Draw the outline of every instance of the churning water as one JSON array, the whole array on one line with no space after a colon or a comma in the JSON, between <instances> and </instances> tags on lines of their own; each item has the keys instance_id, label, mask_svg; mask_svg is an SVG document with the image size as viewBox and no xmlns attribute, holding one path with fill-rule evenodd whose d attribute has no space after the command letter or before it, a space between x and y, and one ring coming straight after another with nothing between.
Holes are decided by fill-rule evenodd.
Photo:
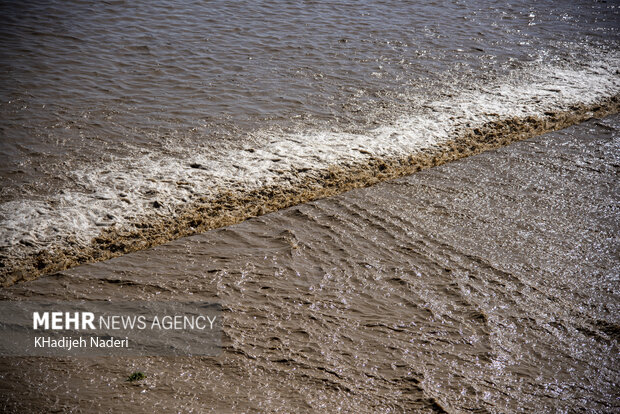
<instances>
[{"instance_id":1,"label":"churning water","mask_svg":"<svg viewBox=\"0 0 620 414\"><path fill-rule=\"evenodd\" d=\"M0 358L0 406L6 411L120 412L130 408L132 412L340 412L351 413L400 412L594 412L618 412L620 316L619 208L620 116L581 125L424 171L401 179L298 206L101 263L90 264L4 289L1 297L16 300L51 299L74 300L215 301L223 304L223 351L218 357L164 358ZM144 371L148 378L137 386L124 381L132 371Z\"/></svg>"},{"instance_id":2,"label":"churning water","mask_svg":"<svg viewBox=\"0 0 620 414\"><path fill-rule=\"evenodd\" d=\"M619 258L619 118L589 119L618 112L620 87L619 4L615 1L282 1L0 1L0 274L3 299L166 300L218 301L224 306L224 347L219 357L171 358L0 358L0 409L9 412L493 412L618 412L620 316ZM579 125L447 164L440 164L587 120ZM135 385L124 381L135 370L145 371L147 379ZM395 180L379 183L433 166L437 167ZM237 225L199 233L260 215ZM65 268L122 255L104 262Z\"/></svg>"},{"instance_id":3,"label":"churning water","mask_svg":"<svg viewBox=\"0 0 620 414\"><path fill-rule=\"evenodd\" d=\"M3 274L8 282L80 263L105 258L260 214L271 194L285 192L268 210L276 209L330 193L370 183L387 162L393 177L407 173L418 164L434 165L450 141L483 127L487 128L455 152L493 141L493 135L530 135L565 126L591 116L591 110L615 111L619 89L618 10L616 2L484 1L379 2L369 1L192 2L188 1L54 1L2 2L0 8L0 181L0 243ZM326 185L325 174L336 168L340 173ZM410 156L418 157L405 168L402 164Z\"/></svg>"}]
</instances>

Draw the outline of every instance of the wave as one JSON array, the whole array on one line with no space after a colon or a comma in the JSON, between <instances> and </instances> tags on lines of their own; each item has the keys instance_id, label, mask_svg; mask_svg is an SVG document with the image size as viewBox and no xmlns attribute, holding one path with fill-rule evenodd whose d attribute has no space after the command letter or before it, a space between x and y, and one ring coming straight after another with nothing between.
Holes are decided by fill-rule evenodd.
<instances>
[{"instance_id":1,"label":"wave","mask_svg":"<svg viewBox=\"0 0 620 414\"><path fill-rule=\"evenodd\" d=\"M538 64L513 72L507 77L431 100L420 97L419 105L406 116L362 133L319 130L277 135L266 131L258 132L251 147L188 150L183 156L170 157L158 152L145 153L138 148L125 158L72 171L71 177L81 190L67 190L43 200L13 200L0 205L0 279L5 286L84 263L102 260L222 226L233 224L254 216L397 177L574 124L590 118L618 112L620 87L618 72L620 57L616 52L601 52L599 59L570 67Z\"/></svg>"}]
</instances>

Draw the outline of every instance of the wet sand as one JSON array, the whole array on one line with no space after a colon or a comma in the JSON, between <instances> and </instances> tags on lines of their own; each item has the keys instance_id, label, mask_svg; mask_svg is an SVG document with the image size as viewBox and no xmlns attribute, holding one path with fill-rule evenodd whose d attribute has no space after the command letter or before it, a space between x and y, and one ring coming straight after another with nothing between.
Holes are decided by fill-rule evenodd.
<instances>
[{"instance_id":1,"label":"wet sand","mask_svg":"<svg viewBox=\"0 0 620 414\"><path fill-rule=\"evenodd\" d=\"M616 115L510 145L401 178L291 208L103 262L83 266L2 289L3 298L122 299L161 300L174 299L215 300L224 306L224 348L217 358L94 358L90 359L10 358L0 359L2 410L8 412L381 412L546 412L569 411L608 412L618 410L620 318L618 240L619 220L620 116ZM140 369L148 378L136 383L125 382L127 375Z\"/></svg>"}]
</instances>

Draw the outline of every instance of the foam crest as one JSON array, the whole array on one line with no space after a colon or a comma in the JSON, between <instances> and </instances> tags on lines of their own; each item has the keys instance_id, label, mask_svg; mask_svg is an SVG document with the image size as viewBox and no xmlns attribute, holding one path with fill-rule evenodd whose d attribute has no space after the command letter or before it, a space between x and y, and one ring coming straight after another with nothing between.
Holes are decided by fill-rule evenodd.
<instances>
[{"instance_id":1,"label":"foam crest","mask_svg":"<svg viewBox=\"0 0 620 414\"><path fill-rule=\"evenodd\" d=\"M491 83L450 94L439 100L424 102L421 96L419 108L393 122L359 134L325 130L275 136L268 132L258 132L253 148L224 148L214 151L198 153L188 149L183 157L176 158L157 153L144 154L137 148L126 158L70 172L72 179L79 184L81 191L67 190L45 200L23 199L0 204L2 260L8 272L13 272L40 251L49 252L48 258L68 248L78 251L91 245L93 239L110 229L137 231L135 225L147 221L172 220L184 214L196 203L203 204L229 193L246 193L266 187L294 188L311 179L320 187L322 172L335 167L341 171L378 160L400 158L426 152L429 156L467 131L510 120L534 117L544 120L552 120L559 114L597 104L606 99L617 96L620 91L620 82L616 68L620 67L618 54L607 53L598 61L570 68L537 64ZM44 266L50 270L61 268L67 265ZM565 124L551 123L548 130ZM237 205L235 211L244 210ZM226 212L226 205L219 210Z\"/></svg>"}]
</instances>

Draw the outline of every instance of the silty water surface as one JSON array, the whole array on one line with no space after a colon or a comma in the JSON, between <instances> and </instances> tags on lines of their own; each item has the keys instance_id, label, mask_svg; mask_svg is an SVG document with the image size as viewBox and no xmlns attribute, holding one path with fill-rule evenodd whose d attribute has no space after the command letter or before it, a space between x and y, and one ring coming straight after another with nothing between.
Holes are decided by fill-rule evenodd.
<instances>
[{"instance_id":1,"label":"silty water surface","mask_svg":"<svg viewBox=\"0 0 620 414\"><path fill-rule=\"evenodd\" d=\"M84 358L0 358L0 408L7 412L63 411L68 412L147 412L343 412L347 413L472 412L610 413L618 411L620 316L619 206L620 116L587 123L371 187L298 206L101 263L86 265L1 290L1 298L17 300L53 299L72 300L216 301L223 305L224 348L218 357ZM125 379L133 371L145 372L147 379L134 385Z\"/></svg>"},{"instance_id":2,"label":"silty water surface","mask_svg":"<svg viewBox=\"0 0 620 414\"><path fill-rule=\"evenodd\" d=\"M589 103L618 94L618 6L617 2L497 1L410 2L332 1L261 2L111 1L91 3L82 1L0 2L0 243L5 263L23 259L38 251L60 249L68 243L86 246L102 229L170 216L199 198L271 185L286 186L297 179L334 165L344 166L367 159L409 154L451 139L455 127L474 127L490 120L557 113L575 104Z\"/></svg>"}]
</instances>

